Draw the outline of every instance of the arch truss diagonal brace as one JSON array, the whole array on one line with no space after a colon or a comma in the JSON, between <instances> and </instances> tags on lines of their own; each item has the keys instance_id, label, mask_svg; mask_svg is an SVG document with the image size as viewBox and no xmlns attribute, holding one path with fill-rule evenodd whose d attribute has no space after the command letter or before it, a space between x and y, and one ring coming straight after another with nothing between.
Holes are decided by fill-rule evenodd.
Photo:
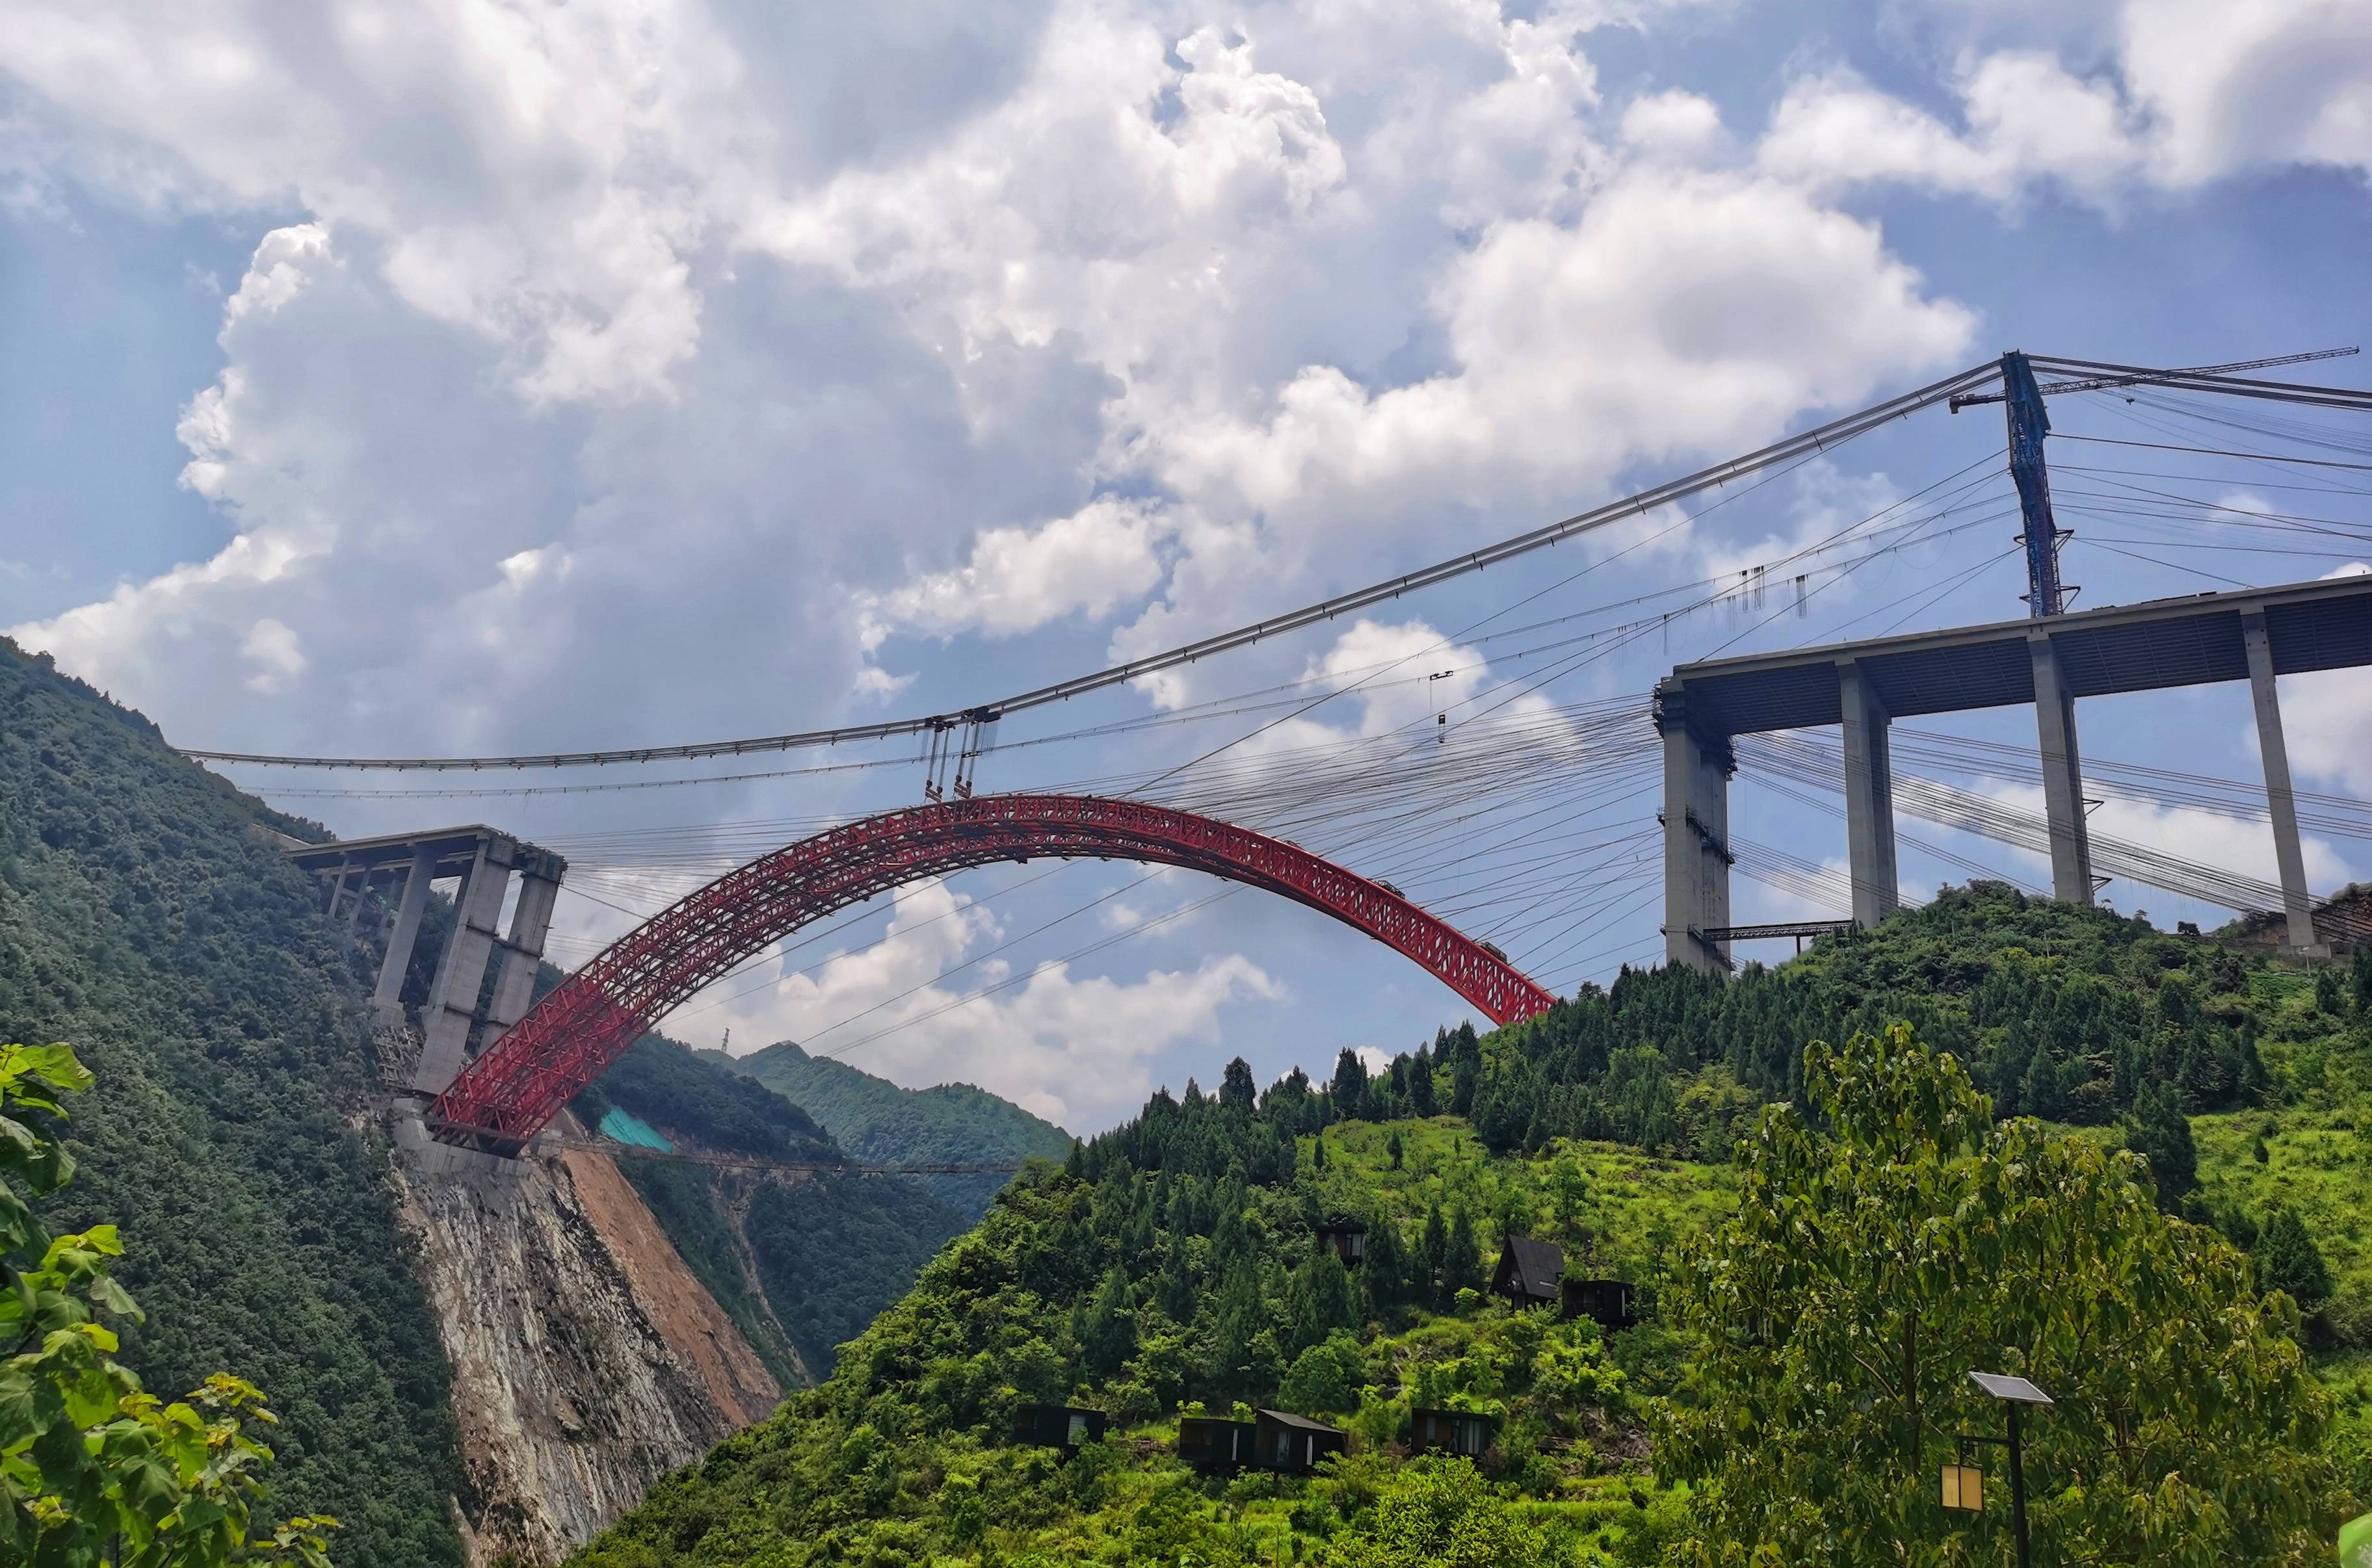
<instances>
[{"instance_id":1,"label":"arch truss diagonal brace","mask_svg":"<svg viewBox=\"0 0 2372 1568\"><path fill-rule=\"evenodd\" d=\"M1498 955L1384 887L1289 843L1212 819L1138 802L1087 796L1019 794L958 799L878 815L794 843L727 874L614 943L547 995L487 1052L467 1065L435 1101L427 1120L442 1140L514 1151L551 1121L572 1098L672 1008L796 928L907 883L971 866L1038 857L1119 859L1192 869L1287 897L1369 934L1421 965L1500 1025L1535 1016L1555 999Z\"/></svg>"}]
</instances>

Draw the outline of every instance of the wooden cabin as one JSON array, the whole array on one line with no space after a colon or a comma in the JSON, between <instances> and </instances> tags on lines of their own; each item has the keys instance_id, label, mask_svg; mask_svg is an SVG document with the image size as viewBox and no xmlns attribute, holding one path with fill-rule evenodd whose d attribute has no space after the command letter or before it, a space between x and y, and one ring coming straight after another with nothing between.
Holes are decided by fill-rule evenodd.
<instances>
[{"instance_id":1,"label":"wooden cabin","mask_svg":"<svg viewBox=\"0 0 2372 1568\"><path fill-rule=\"evenodd\" d=\"M1363 1223L1354 1220L1322 1222L1314 1228L1315 1247L1336 1253L1349 1269L1357 1267L1364 1259L1368 1227Z\"/></svg>"},{"instance_id":2,"label":"wooden cabin","mask_svg":"<svg viewBox=\"0 0 2372 1568\"><path fill-rule=\"evenodd\" d=\"M1634 1288L1629 1282L1608 1279L1577 1280L1566 1279L1562 1284L1563 1316L1568 1320L1587 1317L1596 1321L1604 1333L1617 1332L1636 1326Z\"/></svg>"},{"instance_id":3,"label":"wooden cabin","mask_svg":"<svg viewBox=\"0 0 2372 1568\"><path fill-rule=\"evenodd\" d=\"M1177 1450L1180 1460L1192 1467L1214 1470L1234 1470L1253 1463L1257 1428L1255 1423L1221 1418L1190 1417L1180 1419Z\"/></svg>"},{"instance_id":4,"label":"wooden cabin","mask_svg":"<svg viewBox=\"0 0 2372 1568\"><path fill-rule=\"evenodd\" d=\"M1263 1408L1256 1411L1252 1462L1262 1469L1284 1473L1305 1473L1314 1469L1320 1458L1329 1454L1342 1454L1347 1450L1347 1435L1339 1428L1293 1413Z\"/></svg>"},{"instance_id":5,"label":"wooden cabin","mask_svg":"<svg viewBox=\"0 0 2372 1568\"><path fill-rule=\"evenodd\" d=\"M1012 1424L1012 1440L1017 1444L1073 1450L1088 1442L1101 1442L1105 1434L1108 1419L1104 1411L1060 1405L1024 1403L1015 1408Z\"/></svg>"},{"instance_id":6,"label":"wooden cabin","mask_svg":"<svg viewBox=\"0 0 2372 1568\"><path fill-rule=\"evenodd\" d=\"M1565 1260L1561 1246L1524 1237L1508 1237L1494 1275L1492 1290L1519 1307L1558 1306Z\"/></svg>"},{"instance_id":7,"label":"wooden cabin","mask_svg":"<svg viewBox=\"0 0 2372 1568\"><path fill-rule=\"evenodd\" d=\"M1416 1452L1439 1451L1478 1459L1491 1446L1501 1422L1498 1416L1438 1409L1413 1410L1411 1446Z\"/></svg>"}]
</instances>

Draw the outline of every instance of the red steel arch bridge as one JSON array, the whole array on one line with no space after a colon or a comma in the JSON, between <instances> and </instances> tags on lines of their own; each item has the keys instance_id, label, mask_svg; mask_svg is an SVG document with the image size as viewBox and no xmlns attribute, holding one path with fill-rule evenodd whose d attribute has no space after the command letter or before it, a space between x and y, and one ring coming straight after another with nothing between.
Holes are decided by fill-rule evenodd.
<instances>
[{"instance_id":1,"label":"red steel arch bridge","mask_svg":"<svg viewBox=\"0 0 2372 1568\"><path fill-rule=\"evenodd\" d=\"M979 796L879 814L804 839L741 866L692 893L602 951L541 1001L438 1092L426 1121L442 1142L514 1153L552 1121L569 1100L673 1007L799 926L914 880L970 867L1039 857L1117 859L1190 869L1282 895L1366 932L1417 962L1500 1025L1544 1013L1556 999L1491 947L1466 936L1390 889L1281 840L1201 815L1133 800L1052 794Z\"/></svg>"}]
</instances>

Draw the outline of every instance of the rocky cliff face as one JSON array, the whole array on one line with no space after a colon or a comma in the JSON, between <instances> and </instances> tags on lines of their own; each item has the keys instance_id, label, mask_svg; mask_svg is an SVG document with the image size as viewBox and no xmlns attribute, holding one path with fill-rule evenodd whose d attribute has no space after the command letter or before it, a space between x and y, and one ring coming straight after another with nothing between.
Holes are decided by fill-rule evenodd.
<instances>
[{"instance_id":1,"label":"rocky cliff face","mask_svg":"<svg viewBox=\"0 0 2372 1568\"><path fill-rule=\"evenodd\" d=\"M667 1239L608 1155L579 1149L508 1162L433 1147L401 1160L403 1224L420 1246L420 1272L439 1310L443 1342L453 1368L452 1403L461 1439L467 1493L456 1503L472 1562L483 1567L507 1552L529 1562L552 1563L637 1503L656 1478L703 1457L720 1439L772 1412L781 1388Z\"/></svg>"}]
</instances>

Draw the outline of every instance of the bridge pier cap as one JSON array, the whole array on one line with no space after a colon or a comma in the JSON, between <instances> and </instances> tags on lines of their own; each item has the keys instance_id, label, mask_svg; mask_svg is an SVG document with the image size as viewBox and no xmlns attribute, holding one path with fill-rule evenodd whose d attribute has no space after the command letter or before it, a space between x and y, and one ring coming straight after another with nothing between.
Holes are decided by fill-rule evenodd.
<instances>
[{"instance_id":1,"label":"bridge pier cap","mask_svg":"<svg viewBox=\"0 0 2372 1568\"><path fill-rule=\"evenodd\" d=\"M1889 721L2002 706L2035 705L2052 830L2055 891L2071 901L2089 902L2092 882L2073 714L2076 698L2224 682L2250 682L2262 738L2279 740L2279 714L2273 683L2278 675L2372 666L2372 575L2179 597L2059 614L2040 624L2029 618L1700 662L1678 667L1657 691L1658 726L1667 736L1667 815L1675 816L1676 763L1666 710L1701 738L1846 725L1848 666ZM2295 807L2281 748L2268 744L2268 795L2286 913L2308 905L2295 846ZM1681 960L1679 905L1692 898L1668 819L1668 951ZM1882 853L1874 842L1868 857L1882 867ZM2293 925L2293 942L2312 934Z\"/></svg>"},{"instance_id":2,"label":"bridge pier cap","mask_svg":"<svg viewBox=\"0 0 2372 1568\"><path fill-rule=\"evenodd\" d=\"M410 1086L426 1098L443 1090L465 1061L490 958L499 951L505 959L486 1031L490 1042L524 1012L557 892L565 872L565 859L483 823L318 844L288 843L285 852L297 866L330 880L332 915L349 873L361 877L356 889L377 874L401 878L401 891L388 931L388 946L372 994L374 1025L381 1035L401 1034L401 990L411 962L432 880L459 877L455 921L440 951L429 996L422 1008L420 1055L411 1068ZM507 941L494 930L514 869L522 877L522 891Z\"/></svg>"}]
</instances>

